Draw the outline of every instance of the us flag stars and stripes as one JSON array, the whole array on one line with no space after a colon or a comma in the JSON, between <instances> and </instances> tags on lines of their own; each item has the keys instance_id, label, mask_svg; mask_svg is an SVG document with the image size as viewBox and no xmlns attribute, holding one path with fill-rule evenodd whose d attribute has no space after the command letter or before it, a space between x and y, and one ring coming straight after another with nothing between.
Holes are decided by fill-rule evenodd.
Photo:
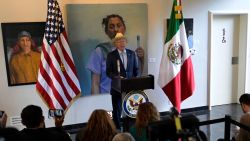
<instances>
[{"instance_id":1,"label":"us flag stars and stripes","mask_svg":"<svg viewBox=\"0 0 250 141\"><path fill-rule=\"evenodd\" d=\"M50 109L62 109L66 110L69 106L75 97L80 94L81 90L78 78L77 79L76 69L74 64L73 59L69 46L67 36L64 25L61 12L58 4L56 0L48 0L48 10L44 36L41 57L38 79L36 85L37 90L47 104Z\"/></svg>"},{"instance_id":2,"label":"us flag stars and stripes","mask_svg":"<svg viewBox=\"0 0 250 141\"><path fill-rule=\"evenodd\" d=\"M62 18L62 14L59 7L58 3L55 1L49 1L48 6L48 13L45 32L45 37L50 45L56 41L59 35L59 34L65 30Z\"/></svg>"}]
</instances>

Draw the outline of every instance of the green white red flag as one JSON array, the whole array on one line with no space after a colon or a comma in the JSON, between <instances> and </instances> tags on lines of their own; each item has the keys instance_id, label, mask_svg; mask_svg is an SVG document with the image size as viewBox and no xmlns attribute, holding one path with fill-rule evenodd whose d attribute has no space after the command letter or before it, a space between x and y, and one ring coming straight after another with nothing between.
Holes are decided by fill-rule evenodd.
<instances>
[{"instance_id":1,"label":"green white red flag","mask_svg":"<svg viewBox=\"0 0 250 141\"><path fill-rule=\"evenodd\" d=\"M182 11L181 0L174 0L171 15L167 32L167 35L164 47L160 66L158 82L160 86L168 97L171 102L178 110L180 113L180 109L181 102L187 98L192 95L195 88L195 84L193 71L193 67L190 53L186 35L185 26L183 18Z\"/></svg>"}]
</instances>

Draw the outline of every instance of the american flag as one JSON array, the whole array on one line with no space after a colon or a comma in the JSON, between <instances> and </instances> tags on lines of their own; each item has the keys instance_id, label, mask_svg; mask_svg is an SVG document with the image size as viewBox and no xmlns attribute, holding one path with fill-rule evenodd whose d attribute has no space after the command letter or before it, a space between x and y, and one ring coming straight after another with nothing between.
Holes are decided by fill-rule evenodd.
<instances>
[{"instance_id":1,"label":"american flag","mask_svg":"<svg viewBox=\"0 0 250 141\"><path fill-rule=\"evenodd\" d=\"M36 84L36 88L47 104L50 109L62 109L66 110L70 104L74 97L80 94L81 91L78 79L76 73L76 69L73 60L72 55L70 50L61 12L57 0L48 0L48 6L47 17L44 35L43 42L41 57L38 79Z\"/></svg>"}]
</instances>

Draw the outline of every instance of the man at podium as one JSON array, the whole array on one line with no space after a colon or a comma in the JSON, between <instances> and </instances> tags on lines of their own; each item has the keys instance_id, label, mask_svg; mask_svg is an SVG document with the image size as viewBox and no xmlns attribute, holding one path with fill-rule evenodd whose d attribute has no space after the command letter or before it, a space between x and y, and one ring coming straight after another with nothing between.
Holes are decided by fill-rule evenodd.
<instances>
[{"instance_id":1,"label":"man at podium","mask_svg":"<svg viewBox=\"0 0 250 141\"><path fill-rule=\"evenodd\" d=\"M121 33L117 33L114 39L113 38L113 43L116 48L116 49L108 54L106 64L106 72L108 77L113 81L114 79L121 78L129 78L136 77L140 74L139 73L138 65L136 57L135 52L131 50L126 48L127 46L127 40L125 36ZM112 97L113 119L118 130L121 128L120 122L122 109L122 96L121 92L118 91L112 88L110 92Z\"/></svg>"}]
</instances>

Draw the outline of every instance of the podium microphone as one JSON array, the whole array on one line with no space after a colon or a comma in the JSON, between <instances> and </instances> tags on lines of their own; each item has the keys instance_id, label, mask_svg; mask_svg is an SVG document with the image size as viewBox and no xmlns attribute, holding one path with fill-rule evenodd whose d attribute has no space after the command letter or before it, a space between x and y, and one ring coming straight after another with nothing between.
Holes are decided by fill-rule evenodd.
<instances>
[{"instance_id":1,"label":"podium microphone","mask_svg":"<svg viewBox=\"0 0 250 141\"><path fill-rule=\"evenodd\" d=\"M120 74L120 62L118 58L117 63L117 70L119 76Z\"/></svg>"}]
</instances>

